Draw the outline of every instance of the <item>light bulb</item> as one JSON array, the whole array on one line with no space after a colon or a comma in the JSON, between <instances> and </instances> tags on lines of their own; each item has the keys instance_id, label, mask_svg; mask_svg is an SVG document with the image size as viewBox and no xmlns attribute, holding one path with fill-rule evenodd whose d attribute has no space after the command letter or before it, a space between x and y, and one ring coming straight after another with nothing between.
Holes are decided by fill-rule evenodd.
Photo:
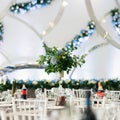
<instances>
[{"instance_id":1,"label":"light bulb","mask_svg":"<svg viewBox=\"0 0 120 120\"><path fill-rule=\"evenodd\" d=\"M69 4L65 1L63 1L62 5L65 7Z\"/></svg>"}]
</instances>

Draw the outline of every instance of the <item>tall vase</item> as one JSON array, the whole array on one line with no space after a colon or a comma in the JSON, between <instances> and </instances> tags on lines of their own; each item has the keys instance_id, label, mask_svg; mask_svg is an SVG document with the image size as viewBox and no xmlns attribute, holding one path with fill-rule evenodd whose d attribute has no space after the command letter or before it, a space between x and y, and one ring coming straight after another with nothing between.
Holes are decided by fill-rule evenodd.
<instances>
[{"instance_id":1,"label":"tall vase","mask_svg":"<svg viewBox=\"0 0 120 120\"><path fill-rule=\"evenodd\" d=\"M62 87L61 83L62 77L64 77L64 71L60 71L62 72L57 72L58 81L59 85L59 88L63 88Z\"/></svg>"},{"instance_id":2,"label":"tall vase","mask_svg":"<svg viewBox=\"0 0 120 120\"><path fill-rule=\"evenodd\" d=\"M60 81L63 76L64 78L64 71L60 71L62 72L57 72L57 76L59 80Z\"/></svg>"}]
</instances>

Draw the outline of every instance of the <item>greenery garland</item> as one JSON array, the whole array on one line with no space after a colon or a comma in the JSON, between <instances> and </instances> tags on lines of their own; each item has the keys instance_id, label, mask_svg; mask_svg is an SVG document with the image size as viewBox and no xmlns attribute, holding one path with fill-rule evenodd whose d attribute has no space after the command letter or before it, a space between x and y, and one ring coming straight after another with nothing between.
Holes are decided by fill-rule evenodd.
<instances>
[{"instance_id":1,"label":"greenery garland","mask_svg":"<svg viewBox=\"0 0 120 120\"><path fill-rule=\"evenodd\" d=\"M10 11L14 13L21 14L21 13L25 13L33 9L39 8L43 6L49 5L52 1L53 0L31 0L30 2L20 3L16 3L11 6L10 7Z\"/></svg>"},{"instance_id":2,"label":"greenery garland","mask_svg":"<svg viewBox=\"0 0 120 120\"><path fill-rule=\"evenodd\" d=\"M4 27L2 23L0 21L0 41L4 40L3 39Z\"/></svg>"},{"instance_id":3,"label":"greenery garland","mask_svg":"<svg viewBox=\"0 0 120 120\"><path fill-rule=\"evenodd\" d=\"M13 81L16 81L15 87L17 88L15 89L20 89L22 88L22 84L25 84L27 88L34 89L40 88L42 89L47 88L45 89L50 89L54 87L59 87L59 84L61 84L63 88L78 89L91 89L91 88L95 90L97 90L98 86L97 86L99 81L103 82L102 83L103 89L106 90L104 89L111 90L120 90L120 80L117 78L113 78L115 79L98 79L100 80L96 79L82 80L64 80L60 81L54 80L48 81L50 80L33 80L35 81L31 80L13 80L7 79L5 82L5 80L0 83L0 91L4 91L8 89L12 90L10 89L12 89L12 85Z\"/></svg>"},{"instance_id":4,"label":"greenery garland","mask_svg":"<svg viewBox=\"0 0 120 120\"><path fill-rule=\"evenodd\" d=\"M112 19L112 23L115 28L120 36L120 12L118 8L115 8L110 11L110 12Z\"/></svg>"},{"instance_id":5,"label":"greenery garland","mask_svg":"<svg viewBox=\"0 0 120 120\"><path fill-rule=\"evenodd\" d=\"M78 34L74 37L72 41L65 44L65 48L67 49L71 48L75 49L73 48L77 49L80 45L82 43L95 32L95 27L96 29L95 22L92 20L88 22L87 29L82 29L80 32L80 34Z\"/></svg>"}]
</instances>

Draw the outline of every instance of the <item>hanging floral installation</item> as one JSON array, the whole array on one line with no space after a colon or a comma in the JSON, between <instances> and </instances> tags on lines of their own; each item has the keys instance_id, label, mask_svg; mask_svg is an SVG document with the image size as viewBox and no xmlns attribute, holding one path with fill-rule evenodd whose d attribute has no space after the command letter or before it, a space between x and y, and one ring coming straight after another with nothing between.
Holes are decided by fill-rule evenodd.
<instances>
[{"instance_id":1,"label":"hanging floral installation","mask_svg":"<svg viewBox=\"0 0 120 120\"><path fill-rule=\"evenodd\" d=\"M77 49L80 45L82 43L92 35L95 31L96 25L95 27L95 22L92 20L88 22L87 29L82 29L80 32L80 34L78 34L75 36L71 42L66 43L65 48L67 49L72 48L76 48Z\"/></svg>"},{"instance_id":2,"label":"hanging floral installation","mask_svg":"<svg viewBox=\"0 0 120 120\"><path fill-rule=\"evenodd\" d=\"M3 24L0 22L0 41L2 41L3 40L4 28Z\"/></svg>"},{"instance_id":3,"label":"hanging floral installation","mask_svg":"<svg viewBox=\"0 0 120 120\"><path fill-rule=\"evenodd\" d=\"M113 27L115 27L115 28L119 35L120 35L120 12L118 8L115 8L111 10L110 13L111 14Z\"/></svg>"},{"instance_id":4,"label":"hanging floral installation","mask_svg":"<svg viewBox=\"0 0 120 120\"><path fill-rule=\"evenodd\" d=\"M53 1L51 0L31 0L30 2L20 3L16 3L11 6L10 7L10 11L14 13L21 14L23 14L31 10L43 7L44 6L48 5Z\"/></svg>"}]
</instances>

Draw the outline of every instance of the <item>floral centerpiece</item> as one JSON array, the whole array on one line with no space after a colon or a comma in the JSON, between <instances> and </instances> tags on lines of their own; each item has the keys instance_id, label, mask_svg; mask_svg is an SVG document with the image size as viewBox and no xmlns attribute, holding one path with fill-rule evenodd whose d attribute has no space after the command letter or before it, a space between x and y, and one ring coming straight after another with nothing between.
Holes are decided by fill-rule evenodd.
<instances>
[{"instance_id":1,"label":"floral centerpiece","mask_svg":"<svg viewBox=\"0 0 120 120\"><path fill-rule=\"evenodd\" d=\"M77 48L72 47L65 49L66 48L59 49L56 47L51 48L45 45L44 46L46 51L46 55L40 55L38 60L36 61L41 65L46 65L45 70L48 74L53 72L55 73L59 72L62 73L62 71L66 71L67 73L68 74L72 68L79 66L81 67L83 63L84 65L85 61L85 57L86 55L77 56L72 54L72 51L76 49Z\"/></svg>"}]
</instances>

